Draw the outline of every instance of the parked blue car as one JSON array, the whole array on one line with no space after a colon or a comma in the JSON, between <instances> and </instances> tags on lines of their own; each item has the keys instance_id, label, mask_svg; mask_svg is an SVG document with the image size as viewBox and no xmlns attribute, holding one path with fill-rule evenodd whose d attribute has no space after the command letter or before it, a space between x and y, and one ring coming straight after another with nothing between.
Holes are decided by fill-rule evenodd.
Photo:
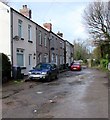
<instances>
[{"instance_id":1,"label":"parked blue car","mask_svg":"<svg viewBox=\"0 0 110 120\"><path fill-rule=\"evenodd\" d=\"M58 68L56 64L52 63L40 63L36 65L34 69L30 70L28 74L28 79L33 80L42 80L51 81L54 77L54 79L58 79L58 75L59 71L58 73Z\"/></svg>"}]
</instances>

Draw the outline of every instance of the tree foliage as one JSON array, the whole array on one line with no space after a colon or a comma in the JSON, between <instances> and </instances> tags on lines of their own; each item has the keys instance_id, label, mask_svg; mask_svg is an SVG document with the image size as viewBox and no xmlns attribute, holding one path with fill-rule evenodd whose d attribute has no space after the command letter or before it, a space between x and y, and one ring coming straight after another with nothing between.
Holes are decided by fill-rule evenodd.
<instances>
[{"instance_id":1,"label":"tree foliage","mask_svg":"<svg viewBox=\"0 0 110 120\"><path fill-rule=\"evenodd\" d=\"M93 51L93 58L97 59L101 59L101 51L99 46L97 46Z\"/></svg>"},{"instance_id":2,"label":"tree foliage","mask_svg":"<svg viewBox=\"0 0 110 120\"><path fill-rule=\"evenodd\" d=\"M99 39L101 40L105 39L106 40L110 40L110 8L109 10L110 6L110 2L103 2L99 1L101 2L91 2L85 10L84 13L83 17L84 19L84 24L85 24L87 29L92 36L95 40Z\"/></svg>"},{"instance_id":3,"label":"tree foliage","mask_svg":"<svg viewBox=\"0 0 110 120\"><path fill-rule=\"evenodd\" d=\"M77 60L84 60L88 58L89 54L87 49L86 46L82 45L84 44L79 42L79 43L74 42L74 59Z\"/></svg>"},{"instance_id":4,"label":"tree foliage","mask_svg":"<svg viewBox=\"0 0 110 120\"><path fill-rule=\"evenodd\" d=\"M9 59L8 56L7 57L4 53L0 53L0 68L2 69L0 69L2 73L2 82L6 82L7 80L11 78L11 64Z\"/></svg>"}]
</instances>

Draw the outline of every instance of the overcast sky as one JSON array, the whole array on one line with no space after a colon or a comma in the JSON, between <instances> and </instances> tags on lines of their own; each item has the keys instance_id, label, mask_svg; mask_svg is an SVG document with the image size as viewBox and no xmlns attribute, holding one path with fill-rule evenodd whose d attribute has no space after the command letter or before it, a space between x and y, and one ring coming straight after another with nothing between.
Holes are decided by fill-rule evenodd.
<instances>
[{"instance_id":1,"label":"overcast sky","mask_svg":"<svg viewBox=\"0 0 110 120\"><path fill-rule=\"evenodd\" d=\"M42 0L38 1L36 0L32 0L29 2L25 0L24 1L26 2L23 2L23 0L16 1L14 0L13 1L11 0L11 4L10 2L11 7L12 7L18 11L23 7L21 6L26 4L32 11L32 20L36 22L37 23L42 26L44 22L51 22L52 24L52 30L55 34L56 33L59 31L63 33L64 39L69 41L69 42L73 43L73 41L79 39L79 38L83 40L83 41L87 39L88 38L88 34L86 32L84 25L82 23L83 20L82 17L84 9L86 8L89 2L92 2L92 0L77 0L77 2L73 0L63 0L58 2L57 0Z\"/></svg>"}]
</instances>

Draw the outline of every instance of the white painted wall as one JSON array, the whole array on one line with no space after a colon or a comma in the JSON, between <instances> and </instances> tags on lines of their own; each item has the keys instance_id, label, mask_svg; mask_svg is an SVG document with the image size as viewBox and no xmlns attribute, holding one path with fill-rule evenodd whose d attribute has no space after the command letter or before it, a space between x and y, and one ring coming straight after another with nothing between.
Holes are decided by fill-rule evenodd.
<instances>
[{"instance_id":1,"label":"white painted wall","mask_svg":"<svg viewBox=\"0 0 110 120\"><path fill-rule=\"evenodd\" d=\"M1 2L0 3L0 53L4 53L4 54L8 55L8 56L11 60L11 46L10 48L11 44L11 24L10 19L11 21L10 14L10 7L9 7Z\"/></svg>"},{"instance_id":2,"label":"white painted wall","mask_svg":"<svg viewBox=\"0 0 110 120\"><path fill-rule=\"evenodd\" d=\"M36 24L35 24L23 16L22 16L15 11L13 13L13 37L17 35L18 35L18 19L22 20L23 24L23 36L24 40L17 40L19 41L13 40L13 65L16 66L17 64L17 51L16 53L17 48L21 48L24 49L24 67L26 67L25 71L24 69L23 72L26 76L27 75L29 70L33 68L31 67L35 67L36 63L36 55L33 54L36 53ZM31 25L32 29L32 39L33 43L29 43L28 40L28 25ZM33 55L32 56L32 63L33 64L29 65L29 54Z\"/></svg>"}]
</instances>

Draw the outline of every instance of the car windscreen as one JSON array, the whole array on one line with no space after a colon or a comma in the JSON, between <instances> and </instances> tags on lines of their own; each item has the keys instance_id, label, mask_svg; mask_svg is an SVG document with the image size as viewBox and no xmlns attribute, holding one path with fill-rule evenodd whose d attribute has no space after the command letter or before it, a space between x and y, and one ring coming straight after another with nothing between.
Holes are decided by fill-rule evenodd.
<instances>
[{"instance_id":1,"label":"car windscreen","mask_svg":"<svg viewBox=\"0 0 110 120\"><path fill-rule=\"evenodd\" d=\"M77 65L81 65L79 63L76 63L72 64L76 66Z\"/></svg>"},{"instance_id":2,"label":"car windscreen","mask_svg":"<svg viewBox=\"0 0 110 120\"><path fill-rule=\"evenodd\" d=\"M50 69L51 66L48 64L39 64L34 68L37 69Z\"/></svg>"}]
</instances>

